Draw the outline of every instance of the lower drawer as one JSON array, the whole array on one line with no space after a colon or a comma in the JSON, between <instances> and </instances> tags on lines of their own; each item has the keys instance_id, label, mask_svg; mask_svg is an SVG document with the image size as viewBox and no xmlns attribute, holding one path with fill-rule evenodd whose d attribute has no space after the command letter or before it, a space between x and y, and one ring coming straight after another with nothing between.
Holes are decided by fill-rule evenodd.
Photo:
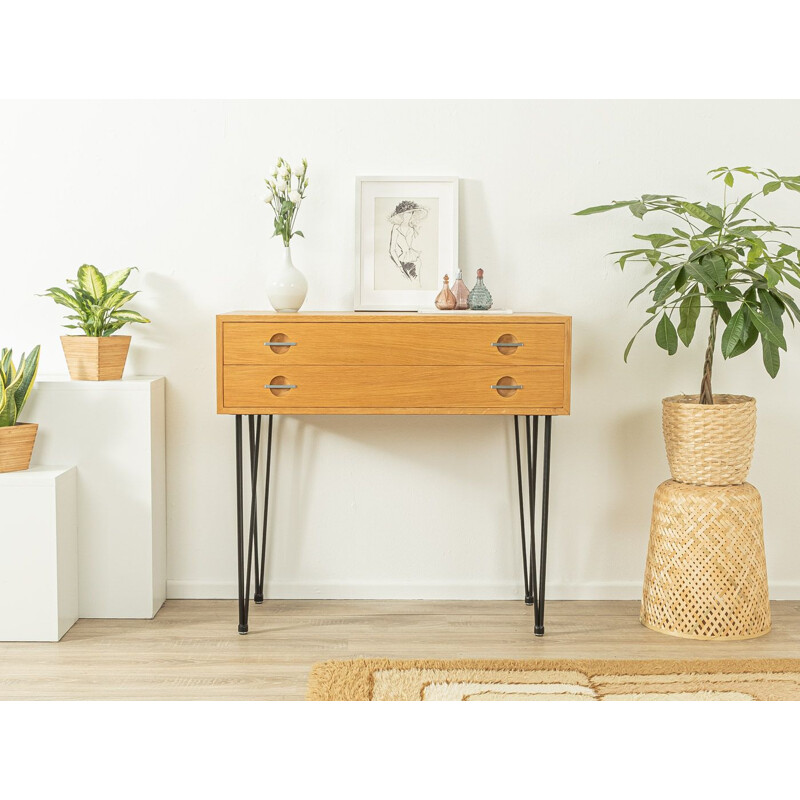
<instances>
[{"instance_id":1,"label":"lower drawer","mask_svg":"<svg viewBox=\"0 0 800 800\"><path fill-rule=\"evenodd\" d=\"M512 408L560 409L566 405L563 366L518 367L506 372L487 366L420 367L384 366L307 366L289 367L279 372L274 367L252 366L225 366L223 377L223 405L225 409L263 409L263 413L280 413L281 409L367 408L371 409L414 408L439 409L474 409L475 413L499 411Z\"/></svg>"}]
</instances>

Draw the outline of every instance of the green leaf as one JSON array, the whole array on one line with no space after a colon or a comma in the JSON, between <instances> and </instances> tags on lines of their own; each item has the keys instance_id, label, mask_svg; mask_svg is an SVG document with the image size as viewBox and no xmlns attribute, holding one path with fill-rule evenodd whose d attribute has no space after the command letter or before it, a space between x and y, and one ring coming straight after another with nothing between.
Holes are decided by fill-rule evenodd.
<instances>
[{"instance_id":1,"label":"green leaf","mask_svg":"<svg viewBox=\"0 0 800 800\"><path fill-rule=\"evenodd\" d=\"M615 201L608 205L604 205L587 208L577 212L573 212L575 216L588 215L607 212L608 211L627 207L640 201L634 200L629 201Z\"/></svg>"},{"instance_id":2,"label":"green leaf","mask_svg":"<svg viewBox=\"0 0 800 800\"><path fill-rule=\"evenodd\" d=\"M110 273L105 276L106 286L106 291L110 293L117 289L124 284L132 271L139 268L134 267L132 268L123 269Z\"/></svg>"},{"instance_id":3,"label":"green leaf","mask_svg":"<svg viewBox=\"0 0 800 800\"><path fill-rule=\"evenodd\" d=\"M125 309L112 312L111 317L118 321L122 321L126 323L148 323L151 321L137 312L130 310L123 310Z\"/></svg>"},{"instance_id":4,"label":"green leaf","mask_svg":"<svg viewBox=\"0 0 800 800\"><path fill-rule=\"evenodd\" d=\"M675 327L665 312L661 317L656 329L656 341L659 347L667 351L669 355L673 355L677 351L678 345L678 337Z\"/></svg>"},{"instance_id":5,"label":"green leaf","mask_svg":"<svg viewBox=\"0 0 800 800\"><path fill-rule=\"evenodd\" d=\"M771 263L767 263L765 267L765 276L768 287L771 288L775 287L781 280L781 274Z\"/></svg>"},{"instance_id":6,"label":"green leaf","mask_svg":"<svg viewBox=\"0 0 800 800\"><path fill-rule=\"evenodd\" d=\"M16 418L16 408L14 396L4 387L0 389L0 428L4 427L8 427L15 424Z\"/></svg>"},{"instance_id":7,"label":"green leaf","mask_svg":"<svg viewBox=\"0 0 800 800\"><path fill-rule=\"evenodd\" d=\"M741 339L734 348L729 357L733 358L738 356L749 350L756 342L760 338L757 329L748 322L742 341Z\"/></svg>"},{"instance_id":8,"label":"green leaf","mask_svg":"<svg viewBox=\"0 0 800 800\"><path fill-rule=\"evenodd\" d=\"M737 203L729 217L731 221L735 219L738 215L744 208L748 202L752 199L753 195L752 193L748 193Z\"/></svg>"},{"instance_id":9,"label":"green leaf","mask_svg":"<svg viewBox=\"0 0 800 800\"><path fill-rule=\"evenodd\" d=\"M781 188L781 181L771 181L763 185L763 193L765 197L769 194L776 191Z\"/></svg>"},{"instance_id":10,"label":"green leaf","mask_svg":"<svg viewBox=\"0 0 800 800\"><path fill-rule=\"evenodd\" d=\"M745 332L747 317L747 306L742 306L731 318L726 327L722 337L721 346L722 353L724 358L729 358L735 347L742 339Z\"/></svg>"},{"instance_id":11,"label":"green leaf","mask_svg":"<svg viewBox=\"0 0 800 800\"><path fill-rule=\"evenodd\" d=\"M79 301L63 289L56 287L50 287L42 296L50 297L52 299L58 304L74 310L80 310L80 305Z\"/></svg>"},{"instance_id":12,"label":"green leaf","mask_svg":"<svg viewBox=\"0 0 800 800\"><path fill-rule=\"evenodd\" d=\"M684 267L679 267L671 271L660 281L653 292L653 299L656 304L660 304L668 297L672 294L675 288L675 285Z\"/></svg>"},{"instance_id":13,"label":"green leaf","mask_svg":"<svg viewBox=\"0 0 800 800\"><path fill-rule=\"evenodd\" d=\"M734 178L732 173L728 171L725 175L724 181L727 186L732 187L733 187L734 183Z\"/></svg>"},{"instance_id":14,"label":"green leaf","mask_svg":"<svg viewBox=\"0 0 800 800\"><path fill-rule=\"evenodd\" d=\"M730 321L732 315L727 303L718 301L712 301L712 306L716 309L720 316L726 324Z\"/></svg>"},{"instance_id":15,"label":"green leaf","mask_svg":"<svg viewBox=\"0 0 800 800\"><path fill-rule=\"evenodd\" d=\"M107 291L105 279L95 266L83 264L78 271L78 285L95 300L100 300Z\"/></svg>"},{"instance_id":16,"label":"green leaf","mask_svg":"<svg viewBox=\"0 0 800 800\"><path fill-rule=\"evenodd\" d=\"M780 368L780 355L778 347L771 341L762 335L761 339L762 343L762 355L765 368L770 377L775 378Z\"/></svg>"},{"instance_id":17,"label":"green leaf","mask_svg":"<svg viewBox=\"0 0 800 800\"><path fill-rule=\"evenodd\" d=\"M646 204L639 202L633 202L629 207L632 214L637 218L642 219L644 215L648 210Z\"/></svg>"},{"instance_id":18,"label":"green leaf","mask_svg":"<svg viewBox=\"0 0 800 800\"><path fill-rule=\"evenodd\" d=\"M688 347L693 338L701 308L701 301L698 289L696 285L686 296L679 306L680 318L677 333L684 345Z\"/></svg>"},{"instance_id":19,"label":"green leaf","mask_svg":"<svg viewBox=\"0 0 800 800\"><path fill-rule=\"evenodd\" d=\"M711 213L701 206L688 202L684 202L679 205L685 212L698 219L705 222L713 227L717 228L721 227L721 223Z\"/></svg>"},{"instance_id":20,"label":"green leaf","mask_svg":"<svg viewBox=\"0 0 800 800\"><path fill-rule=\"evenodd\" d=\"M299 236L303 238L304 238L304 235L302 231L301 231L298 230L293 232L292 236Z\"/></svg>"},{"instance_id":21,"label":"green leaf","mask_svg":"<svg viewBox=\"0 0 800 800\"><path fill-rule=\"evenodd\" d=\"M627 359L630 351L635 340L640 332L657 318L657 315L653 315L644 322L640 327L631 339L627 345L624 352L623 360L627 363Z\"/></svg>"},{"instance_id":22,"label":"green leaf","mask_svg":"<svg viewBox=\"0 0 800 800\"><path fill-rule=\"evenodd\" d=\"M769 320L776 329L783 332L784 326L782 315L784 310L782 306L767 290L759 288L757 292L762 312L765 318Z\"/></svg>"},{"instance_id":23,"label":"green leaf","mask_svg":"<svg viewBox=\"0 0 800 800\"><path fill-rule=\"evenodd\" d=\"M785 339L781 330L776 327L772 321L763 316L757 310L750 308L750 318L752 322L759 331L762 337L768 339L774 344L784 350L788 349L787 348Z\"/></svg>"},{"instance_id":24,"label":"green leaf","mask_svg":"<svg viewBox=\"0 0 800 800\"><path fill-rule=\"evenodd\" d=\"M40 346L36 345L28 356L20 361L20 372L23 376L15 393L16 414L19 415L28 399L37 375L40 350Z\"/></svg>"}]
</instances>

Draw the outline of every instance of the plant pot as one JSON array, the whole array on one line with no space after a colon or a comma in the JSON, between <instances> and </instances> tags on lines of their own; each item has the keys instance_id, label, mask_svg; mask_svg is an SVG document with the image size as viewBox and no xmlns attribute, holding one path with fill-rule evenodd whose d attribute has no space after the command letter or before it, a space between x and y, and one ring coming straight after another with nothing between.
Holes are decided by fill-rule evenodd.
<instances>
[{"instance_id":1,"label":"plant pot","mask_svg":"<svg viewBox=\"0 0 800 800\"><path fill-rule=\"evenodd\" d=\"M290 247L284 247L282 263L278 266L271 267L267 287L268 299L275 310L280 313L287 313L298 312L305 300L308 287L305 275L293 265Z\"/></svg>"},{"instance_id":2,"label":"plant pot","mask_svg":"<svg viewBox=\"0 0 800 800\"><path fill-rule=\"evenodd\" d=\"M18 423L14 425L0 428L0 473L27 470L29 467L39 424L31 423Z\"/></svg>"},{"instance_id":3,"label":"plant pot","mask_svg":"<svg viewBox=\"0 0 800 800\"><path fill-rule=\"evenodd\" d=\"M747 479L754 451L756 426L756 403L753 397L721 394L714 396L714 405L699 404L699 395L680 395L663 399L663 431L670 470L674 481L705 486L718 486L742 484Z\"/></svg>"},{"instance_id":4,"label":"plant pot","mask_svg":"<svg viewBox=\"0 0 800 800\"><path fill-rule=\"evenodd\" d=\"M71 379L96 381L111 380L118 380L122 377L130 344L131 336L114 336L105 337L62 336L61 341Z\"/></svg>"}]
</instances>

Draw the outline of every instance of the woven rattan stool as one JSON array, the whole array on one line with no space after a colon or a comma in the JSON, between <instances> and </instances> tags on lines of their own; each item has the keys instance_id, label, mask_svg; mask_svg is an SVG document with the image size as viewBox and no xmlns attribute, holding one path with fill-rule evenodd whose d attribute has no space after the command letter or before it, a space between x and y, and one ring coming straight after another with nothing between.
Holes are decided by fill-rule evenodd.
<instances>
[{"instance_id":1,"label":"woven rattan stool","mask_svg":"<svg viewBox=\"0 0 800 800\"><path fill-rule=\"evenodd\" d=\"M760 636L770 631L771 623L764 547L761 498L757 490L748 483L726 486L702 486L669 480L661 484L655 493L640 620L643 625L656 631L684 638L734 640Z\"/></svg>"}]
</instances>

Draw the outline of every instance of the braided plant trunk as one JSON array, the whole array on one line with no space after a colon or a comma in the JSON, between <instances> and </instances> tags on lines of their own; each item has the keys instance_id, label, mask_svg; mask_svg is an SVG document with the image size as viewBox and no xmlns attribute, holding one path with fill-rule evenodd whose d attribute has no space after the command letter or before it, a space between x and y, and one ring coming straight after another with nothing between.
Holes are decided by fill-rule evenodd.
<instances>
[{"instance_id":1,"label":"braided plant trunk","mask_svg":"<svg viewBox=\"0 0 800 800\"><path fill-rule=\"evenodd\" d=\"M700 393L700 404L714 404L712 389L712 370L717 328L719 313L716 308L712 310L711 317L709 339L706 351Z\"/></svg>"}]
</instances>

